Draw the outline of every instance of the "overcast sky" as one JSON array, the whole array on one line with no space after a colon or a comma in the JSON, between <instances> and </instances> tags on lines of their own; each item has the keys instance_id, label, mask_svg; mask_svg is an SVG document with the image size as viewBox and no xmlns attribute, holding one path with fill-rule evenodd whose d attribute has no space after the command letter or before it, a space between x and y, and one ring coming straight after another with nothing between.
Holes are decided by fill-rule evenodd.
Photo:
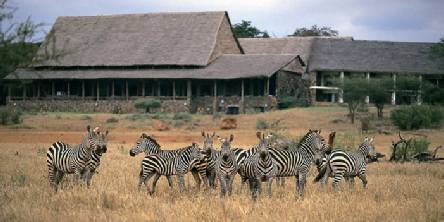
<instances>
[{"instance_id":1,"label":"overcast sky","mask_svg":"<svg viewBox=\"0 0 444 222\"><path fill-rule=\"evenodd\" d=\"M339 31L340 36L352 36L357 39L422 42L437 42L444 34L444 0L372 0L368 1L338 0L211 0L8 0L9 4L18 8L15 15L15 20L20 21L29 16L36 22L42 22L49 25L48 30L58 16L99 15L159 12L186 11L228 11L232 24L245 20L252 21L253 25L262 30L267 30L271 36L280 37L293 33L296 28L310 26L316 24L320 26L329 26Z\"/></svg>"}]
</instances>

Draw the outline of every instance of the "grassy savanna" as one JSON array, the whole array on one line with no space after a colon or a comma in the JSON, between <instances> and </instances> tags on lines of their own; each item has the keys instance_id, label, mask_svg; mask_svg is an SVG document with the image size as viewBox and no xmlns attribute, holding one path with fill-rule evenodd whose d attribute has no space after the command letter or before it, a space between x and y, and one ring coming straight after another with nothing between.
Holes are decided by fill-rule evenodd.
<instances>
[{"instance_id":1,"label":"grassy savanna","mask_svg":"<svg viewBox=\"0 0 444 222\"><path fill-rule=\"evenodd\" d=\"M64 218L68 221L87 220L110 221L230 221L234 220L247 221L340 221L344 220L371 221L383 220L396 221L439 221L444 219L444 165L440 163L390 163L385 160L368 166L368 189L363 191L360 180L356 179L355 190L350 192L346 183L342 182L338 193L332 193L331 184L325 189L312 182L316 171L313 166L307 180L305 201L296 201L294 178L287 179L285 188L273 186L273 198L262 196L256 203L252 202L246 190L239 192L239 178L236 178L233 197L219 199L219 190L198 193L193 187L195 182L189 174L186 178L187 191L179 194L177 184L171 192L164 177L159 180L156 196L149 197L145 189L138 193L137 184L142 156L130 157L127 152L142 132L153 134L161 145L166 149L178 148L189 144L194 141L201 143L200 130L215 131L222 136L228 136L231 132L235 136L234 145L247 147L258 142L255 136L257 119L261 118L271 122L281 118L279 126L281 133L290 137L299 137L310 128L322 128L322 133L326 138L330 130L336 130L338 142L345 147L358 145L364 135L375 136L375 144L378 152L389 154L391 141L396 139L396 129L387 125L386 130L391 131L392 135L378 134L372 131L368 134L360 134L358 122L354 125L349 124L345 116L346 110L340 107L311 107L313 108L293 109L262 114L236 116L238 128L234 130L223 131L219 130L220 119L215 119L211 116L194 115L192 121L162 132L154 130L157 120L129 115L57 113L37 114L25 114L23 123L15 126L1 126L0 131L0 148L2 152L0 156L0 221L58 221ZM54 193L48 184L46 161L46 152L51 143L60 140L73 144L79 142L84 134L87 124L110 130L108 152L103 156L101 165L90 188L73 186L72 176L66 176L58 193ZM404 135L411 136L417 134L426 135L432 147L444 143L444 133L442 129L405 132ZM114 117L117 121L106 121ZM444 156L443 150L437 156Z\"/></svg>"}]
</instances>

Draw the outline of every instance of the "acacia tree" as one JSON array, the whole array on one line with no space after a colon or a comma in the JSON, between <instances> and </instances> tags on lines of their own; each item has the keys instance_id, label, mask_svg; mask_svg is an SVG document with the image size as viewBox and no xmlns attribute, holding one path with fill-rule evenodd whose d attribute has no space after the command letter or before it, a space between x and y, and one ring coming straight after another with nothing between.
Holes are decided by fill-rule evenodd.
<instances>
[{"instance_id":1,"label":"acacia tree","mask_svg":"<svg viewBox=\"0 0 444 222\"><path fill-rule=\"evenodd\" d=\"M385 104L389 103L390 101L390 95L389 91L393 88L393 80L389 78L382 78L380 79L372 79L372 80L368 82L368 95L372 100L377 109L377 115L379 119L383 119L383 111Z\"/></svg>"},{"instance_id":2,"label":"acacia tree","mask_svg":"<svg viewBox=\"0 0 444 222\"><path fill-rule=\"evenodd\" d=\"M331 28L332 27L325 26L319 27L316 25L314 25L310 27L312 28L307 28L305 27L301 28L297 28L293 34L289 35L290 36L302 36L300 37L309 36L338 36L339 32L338 31Z\"/></svg>"},{"instance_id":3,"label":"acacia tree","mask_svg":"<svg viewBox=\"0 0 444 222\"><path fill-rule=\"evenodd\" d=\"M346 102L348 106L349 114L351 121L352 124L354 124L356 109L363 103L364 103L366 96L369 95L369 85L367 80L363 78L345 78L342 82L338 82L337 85L342 91L344 100Z\"/></svg>"},{"instance_id":4,"label":"acacia tree","mask_svg":"<svg viewBox=\"0 0 444 222\"><path fill-rule=\"evenodd\" d=\"M233 29L233 31L236 37L239 38L269 38L269 35L267 31L262 31L257 28L254 26L252 26L251 21L247 21L243 20L242 21L241 23L234 24Z\"/></svg>"}]
</instances>

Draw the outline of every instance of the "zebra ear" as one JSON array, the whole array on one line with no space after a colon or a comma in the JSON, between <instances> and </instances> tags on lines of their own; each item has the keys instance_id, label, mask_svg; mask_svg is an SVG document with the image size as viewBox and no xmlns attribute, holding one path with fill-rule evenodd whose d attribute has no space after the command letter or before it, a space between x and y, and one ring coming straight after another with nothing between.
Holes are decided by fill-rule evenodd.
<instances>
[{"instance_id":1,"label":"zebra ear","mask_svg":"<svg viewBox=\"0 0 444 222\"><path fill-rule=\"evenodd\" d=\"M256 135L259 140L261 140L261 132L256 132Z\"/></svg>"},{"instance_id":2,"label":"zebra ear","mask_svg":"<svg viewBox=\"0 0 444 222\"><path fill-rule=\"evenodd\" d=\"M229 142L232 142L234 138L233 133L232 135L231 133Z\"/></svg>"},{"instance_id":3,"label":"zebra ear","mask_svg":"<svg viewBox=\"0 0 444 222\"><path fill-rule=\"evenodd\" d=\"M140 137L141 138L147 138L148 137L147 134L143 133L142 134Z\"/></svg>"},{"instance_id":4,"label":"zebra ear","mask_svg":"<svg viewBox=\"0 0 444 222\"><path fill-rule=\"evenodd\" d=\"M106 129L105 136L107 136L109 132L108 129L107 131Z\"/></svg>"},{"instance_id":5,"label":"zebra ear","mask_svg":"<svg viewBox=\"0 0 444 222\"><path fill-rule=\"evenodd\" d=\"M213 132L212 137L213 138L217 135L215 134L217 133Z\"/></svg>"},{"instance_id":6,"label":"zebra ear","mask_svg":"<svg viewBox=\"0 0 444 222\"><path fill-rule=\"evenodd\" d=\"M90 132L91 128L90 125L87 125L87 132Z\"/></svg>"},{"instance_id":7,"label":"zebra ear","mask_svg":"<svg viewBox=\"0 0 444 222\"><path fill-rule=\"evenodd\" d=\"M205 137L205 132L203 130L201 133L202 137Z\"/></svg>"},{"instance_id":8,"label":"zebra ear","mask_svg":"<svg viewBox=\"0 0 444 222\"><path fill-rule=\"evenodd\" d=\"M369 144L372 144L374 140L374 137L370 138Z\"/></svg>"}]
</instances>

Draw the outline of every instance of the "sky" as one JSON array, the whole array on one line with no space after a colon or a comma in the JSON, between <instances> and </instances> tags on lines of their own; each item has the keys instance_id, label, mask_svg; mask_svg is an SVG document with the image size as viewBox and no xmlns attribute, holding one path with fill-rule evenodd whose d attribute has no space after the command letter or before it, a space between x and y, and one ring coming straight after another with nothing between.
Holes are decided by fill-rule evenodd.
<instances>
[{"instance_id":1,"label":"sky","mask_svg":"<svg viewBox=\"0 0 444 222\"><path fill-rule=\"evenodd\" d=\"M34 22L41 22L47 24L46 29L48 31L58 16L100 15L161 12L194 11L228 11L232 24L236 24L244 20L251 21L253 25L262 30L266 30L273 37L284 37L294 32L296 28L307 27L314 25L331 27L339 32L339 36L351 36L355 39L418 42L436 42L444 36L444 0L327 0L323 1L319 0L8 0L9 4L17 8L14 21L24 21L29 15Z\"/></svg>"}]
</instances>

